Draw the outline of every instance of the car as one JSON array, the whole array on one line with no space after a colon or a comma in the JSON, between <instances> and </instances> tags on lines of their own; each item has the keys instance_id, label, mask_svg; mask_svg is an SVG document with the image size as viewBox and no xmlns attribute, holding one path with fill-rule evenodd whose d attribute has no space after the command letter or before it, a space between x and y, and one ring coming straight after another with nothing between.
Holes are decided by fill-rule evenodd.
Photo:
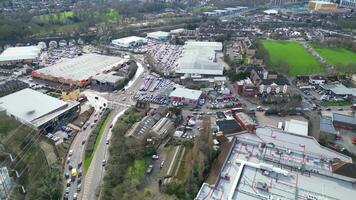
<instances>
[{"instance_id":1,"label":"car","mask_svg":"<svg viewBox=\"0 0 356 200\"><path fill-rule=\"evenodd\" d=\"M80 184L81 182L81 178L79 176L77 179L77 184Z\"/></svg>"},{"instance_id":2,"label":"car","mask_svg":"<svg viewBox=\"0 0 356 200\"><path fill-rule=\"evenodd\" d=\"M328 108L325 110L330 111L331 111L331 108Z\"/></svg>"},{"instance_id":3,"label":"car","mask_svg":"<svg viewBox=\"0 0 356 200\"><path fill-rule=\"evenodd\" d=\"M70 187L67 187L65 191L66 194L69 194L70 190Z\"/></svg>"},{"instance_id":4,"label":"car","mask_svg":"<svg viewBox=\"0 0 356 200\"><path fill-rule=\"evenodd\" d=\"M95 125L95 123L92 123L90 127L93 128Z\"/></svg>"},{"instance_id":5,"label":"car","mask_svg":"<svg viewBox=\"0 0 356 200\"><path fill-rule=\"evenodd\" d=\"M78 177L81 177L82 176L82 172L81 169L78 173Z\"/></svg>"},{"instance_id":6,"label":"car","mask_svg":"<svg viewBox=\"0 0 356 200\"><path fill-rule=\"evenodd\" d=\"M70 164L68 166L69 171L70 170L74 167Z\"/></svg>"},{"instance_id":7,"label":"car","mask_svg":"<svg viewBox=\"0 0 356 200\"><path fill-rule=\"evenodd\" d=\"M352 143L355 144L356 144L356 138L352 138Z\"/></svg>"},{"instance_id":8,"label":"car","mask_svg":"<svg viewBox=\"0 0 356 200\"><path fill-rule=\"evenodd\" d=\"M106 144L109 144L109 141L111 140L107 139L106 140Z\"/></svg>"},{"instance_id":9,"label":"car","mask_svg":"<svg viewBox=\"0 0 356 200\"><path fill-rule=\"evenodd\" d=\"M69 164L70 163L70 159L72 158L68 157L67 158L67 163Z\"/></svg>"},{"instance_id":10,"label":"car","mask_svg":"<svg viewBox=\"0 0 356 200\"><path fill-rule=\"evenodd\" d=\"M160 168L162 168L164 164L165 161L163 160L160 165Z\"/></svg>"},{"instance_id":11,"label":"car","mask_svg":"<svg viewBox=\"0 0 356 200\"><path fill-rule=\"evenodd\" d=\"M158 155L154 155L153 154L152 159L158 160L159 158L159 156Z\"/></svg>"},{"instance_id":12,"label":"car","mask_svg":"<svg viewBox=\"0 0 356 200\"><path fill-rule=\"evenodd\" d=\"M68 194L64 194L63 198L64 200L68 200Z\"/></svg>"},{"instance_id":13,"label":"car","mask_svg":"<svg viewBox=\"0 0 356 200\"><path fill-rule=\"evenodd\" d=\"M106 164L106 160L103 160L102 162L102 166L105 166Z\"/></svg>"},{"instance_id":14,"label":"car","mask_svg":"<svg viewBox=\"0 0 356 200\"><path fill-rule=\"evenodd\" d=\"M64 175L67 180L69 177L69 172L66 172Z\"/></svg>"},{"instance_id":15,"label":"car","mask_svg":"<svg viewBox=\"0 0 356 200\"><path fill-rule=\"evenodd\" d=\"M338 108L338 111L343 111L343 108Z\"/></svg>"},{"instance_id":16,"label":"car","mask_svg":"<svg viewBox=\"0 0 356 200\"><path fill-rule=\"evenodd\" d=\"M147 174L150 174L151 173L153 169L153 165L149 165L146 171Z\"/></svg>"},{"instance_id":17,"label":"car","mask_svg":"<svg viewBox=\"0 0 356 200\"><path fill-rule=\"evenodd\" d=\"M68 154L70 156L72 156L73 152L73 150L71 149Z\"/></svg>"},{"instance_id":18,"label":"car","mask_svg":"<svg viewBox=\"0 0 356 200\"><path fill-rule=\"evenodd\" d=\"M74 193L73 196L73 200L77 200L77 198L78 194L76 193Z\"/></svg>"},{"instance_id":19,"label":"car","mask_svg":"<svg viewBox=\"0 0 356 200\"><path fill-rule=\"evenodd\" d=\"M84 145L86 141L84 139L82 142L82 145Z\"/></svg>"},{"instance_id":20,"label":"car","mask_svg":"<svg viewBox=\"0 0 356 200\"><path fill-rule=\"evenodd\" d=\"M79 169L82 165L82 161L78 163L78 167Z\"/></svg>"},{"instance_id":21,"label":"car","mask_svg":"<svg viewBox=\"0 0 356 200\"><path fill-rule=\"evenodd\" d=\"M97 96L93 97L97 100L100 98Z\"/></svg>"},{"instance_id":22,"label":"car","mask_svg":"<svg viewBox=\"0 0 356 200\"><path fill-rule=\"evenodd\" d=\"M113 128L113 124L112 125L111 123L110 128Z\"/></svg>"},{"instance_id":23,"label":"car","mask_svg":"<svg viewBox=\"0 0 356 200\"><path fill-rule=\"evenodd\" d=\"M68 179L67 182L67 187L70 187L71 183L71 179Z\"/></svg>"},{"instance_id":24,"label":"car","mask_svg":"<svg viewBox=\"0 0 356 200\"><path fill-rule=\"evenodd\" d=\"M78 184L77 187L77 192L80 192L81 190L81 184Z\"/></svg>"}]
</instances>

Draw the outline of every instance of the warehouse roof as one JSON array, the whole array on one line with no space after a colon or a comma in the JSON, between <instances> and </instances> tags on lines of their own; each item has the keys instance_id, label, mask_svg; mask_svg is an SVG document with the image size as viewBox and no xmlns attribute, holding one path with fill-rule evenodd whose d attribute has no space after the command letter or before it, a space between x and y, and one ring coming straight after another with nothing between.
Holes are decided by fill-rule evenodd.
<instances>
[{"instance_id":1,"label":"warehouse roof","mask_svg":"<svg viewBox=\"0 0 356 200\"><path fill-rule=\"evenodd\" d=\"M176 69L176 73L180 73L212 75L223 75L223 67L222 63L216 62L216 51L222 51L222 43L218 42L203 42L189 41L184 45L184 49L182 55L177 62L178 64Z\"/></svg>"},{"instance_id":2,"label":"warehouse roof","mask_svg":"<svg viewBox=\"0 0 356 200\"><path fill-rule=\"evenodd\" d=\"M336 134L337 132L333 125L332 120L332 118L330 117L321 117L320 120L320 131L326 133L332 134Z\"/></svg>"},{"instance_id":3,"label":"warehouse roof","mask_svg":"<svg viewBox=\"0 0 356 200\"><path fill-rule=\"evenodd\" d=\"M288 132L296 134L301 135L307 136L308 134L308 122L304 121L297 120L291 119L290 121L286 121L284 130Z\"/></svg>"},{"instance_id":4,"label":"warehouse roof","mask_svg":"<svg viewBox=\"0 0 356 200\"><path fill-rule=\"evenodd\" d=\"M333 113L333 121L341 122L345 123L352 124L356 125L356 118L352 116L348 115L341 114L337 113Z\"/></svg>"},{"instance_id":5,"label":"warehouse roof","mask_svg":"<svg viewBox=\"0 0 356 200\"><path fill-rule=\"evenodd\" d=\"M186 98L187 99L198 100L200 97L202 93L202 91L189 89L183 88L177 88L171 92L169 96L170 97Z\"/></svg>"},{"instance_id":6,"label":"warehouse roof","mask_svg":"<svg viewBox=\"0 0 356 200\"><path fill-rule=\"evenodd\" d=\"M49 76L81 81L82 80L86 80L102 72L107 71L118 65L124 63L125 59L118 57L101 55L97 54L84 54L84 55L71 59L66 58L53 65L52 66L37 70L38 73L44 74Z\"/></svg>"},{"instance_id":7,"label":"warehouse roof","mask_svg":"<svg viewBox=\"0 0 356 200\"><path fill-rule=\"evenodd\" d=\"M3 61L11 61L24 60L37 59L39 56L41 52L41 48L38 46L25 46L23 47L10 47L3 51L0 55L0 62Z\"/></svg>"},{"instance_id":8,"label":"warehouse roof","mask_svg":"<svg viewBox=\"0 0 356 200\"><path fill-rule=\"evenodd\" d=\"M28 122L26 123L31 123L35 120L63 108L67 107L67 103L58 99L36 91L28 88L27 88L11 94L0 98L0 107L6 110L7 113L15 117L21 121Z\"/></svg>"},{"instance_id":9,"label":"warehouse roof","mask_svg":"<svg viewBox=\"0 0 356 200\"><path fill-rule=\"evenodd\" d=\"M112 43L115 44L121 43L125 44L129 44L133 42L144 41L148 40L145 38L134 36L128 36L130 37L126 37L118 39L112 40Z\"/></svg>"},{"instance_id":10,"label":"warehouse roof","mask_svg":"<svg viewBox=\"0 0 356 200\"><path fill-rule=\"evenodd\" d=\"M336 95L351 95L355 96L356 94L356 88L349 88L342 84L335 84L331 85L320 85L323 89L328 90L335 94Z\"/></svg>"}]
</instances>

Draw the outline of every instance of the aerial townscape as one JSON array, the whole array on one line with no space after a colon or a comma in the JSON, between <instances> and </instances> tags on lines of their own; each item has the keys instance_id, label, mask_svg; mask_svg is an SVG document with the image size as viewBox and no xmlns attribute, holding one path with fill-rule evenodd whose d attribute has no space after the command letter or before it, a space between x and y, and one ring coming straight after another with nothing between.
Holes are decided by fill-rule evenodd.
<instances>
[{"instance_id":1,"label":"aerial townscape","mask_svg":"<svg viewBox=\"0 0 356 200\"><path fill-rule=\"evenodd\" d=\"M352 200L356 199L356 0L89 0L0 0L0 200Z\"/></svg>"}]
</instances>

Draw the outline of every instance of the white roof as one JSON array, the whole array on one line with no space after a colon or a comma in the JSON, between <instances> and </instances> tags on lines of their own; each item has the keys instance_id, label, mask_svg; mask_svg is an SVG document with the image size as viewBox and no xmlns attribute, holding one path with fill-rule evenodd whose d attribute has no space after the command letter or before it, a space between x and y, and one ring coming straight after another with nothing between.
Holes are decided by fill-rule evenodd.
<instances>
[{"instance_id":1,"label":"white roof","mask_svg":"<svg viewBox=\"0 0 356 200\"><path fill-rule=\"evenodd\" d=\"M218 42L203 42L189 41L184 45L184 49L182 55L178 60L178 65L176 69L176 73L180 73L212 75L223 75L223 64L216 62L215 63L216 51L222 51L222 43Z\"/></svg>"},{"instance_id":2,"label":"white roof","mask_svg":"<svg viewBox=\"0 0 356 200\"><path fill-rule=\"evenodd\" d=\"M125 62L125 59L118 57L101 55L97 54L85 54L75 58L70 59L66 58L53 65L52 66L37 70L38 73L60 78L75 80L77 81L86 80L104 71L112 69L113 67Z\"/></svg>"},{"instance_id":3,"label":"white roof","mask_svg":"<svg viewBox=\"0 0 356 200\"><path fill-rule=\"evenodd\" d=\"M26 46L22 47L10 47L3 51L0 55L0 61L13 61L24 60L37 59L39 56L41 52L41 48L38 46Z\"/></svg>"},{"instance_id":4,"label":"white roof","mask_svg":"<svg viewBox=\"0 0 356 200\"><path fill-rule=\"evenodd\" d=\"M146 39L141 37L133 36L128 36L130 37L126 37L118 39L112 40L112 43L115 44L129 44L135 42L146 41Z\"/></svg>"},{"instance_id":5,"label":"white roof","mask_svg":"<svg viewBox=\"0 0 356 200\"><path fill-rule=\"evenodd\" d=\"M202 91L189 89L183 88L179 88L179 87L170 93L169 97L174 97L190 99L194 100L198 100L200 97L202 93Z\"/></svg>"},{"instance_id":6,"label":"white roof","mask_svg":"<svg viewBox=\"0 0 356 200\"><path fill-rule=\"evenodd\" d=\"M302 121L291 119L290 121L286 121L285 124L285 128L284 128L286 132L294 133L295 134L307 136L308 134L308 122L304 121Z\"/></svg>"},{"instance_id":7,"label":"white roof","mask_svg":"<svg viewBox=\"0 0 356 200\"><path fill-rule=\"evenodd\" d=\"M34 90L27 88L11 94L0 98L0 107L6 110L7 113L13 115L18 119L27 123L31 123L35 120L53 112L59 109L66 107L67 103L63 101Z\"/></svg>"},{"instance_id":8,"label":"white roof","mask_svg":"<svg viewBox=\"0 0 356 200\"><path fill-rule=\"evenodd\" d=\"M317 4L335 4L335 3L324 1L309 1Z\"/></svg>"},{"instance_id":9,"label":"white roof","mask_svg":"<svg viewBox=\"0 0 356 200\"><path fill-rule=\"evenodd\" d=\"M267 10L263 11L264 13L269 14L278 14L278 10L272 9Z\"/></svg>"},{"instance_id":10,"label":"white roof","mask_svg":"<svg viewBox=\"0 0 356 200\"><path fill-rule=\"evenodd\" d=\"M168 37L170 33L162 31L155 31L157 32L152 32L147 34L147 37L156 37L154 38L159 37Z\"/></svg>"}]
</instances>

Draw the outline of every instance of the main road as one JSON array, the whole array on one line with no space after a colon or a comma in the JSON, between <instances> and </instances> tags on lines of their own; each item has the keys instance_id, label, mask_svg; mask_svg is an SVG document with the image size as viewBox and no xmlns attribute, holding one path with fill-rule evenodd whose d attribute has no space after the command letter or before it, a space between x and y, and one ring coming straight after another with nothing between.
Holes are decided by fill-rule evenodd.
<instances>
[{"instance_id":1,"label":"main road","mask_svg":"<svg viewBox=\"0 0 356 200\"><path fill-rule=\"evenodd\" d=\"M89 168L85 175L83 186L84 186L83 191L80 197L84 200L95 200L99 194L98 188L102 181L103 177L105 173L105 167L103 167L102 162L103 160L107 160L108 156L108 150L110 143L107 146L106 141L111 135L111 130L110 125L115 123L118 117L123 114L126 109L135 103L132 98L132 97L139 88L143 81L143 78L145 74L143 66L138 62L138 69L134 78L126 86L124 91L113 93L97 93L97 95L108 100L108 104L113 110L110 116L109 121L100 140L96 150L94 153L93 159Z\"/></svg>"}]
</instances>

